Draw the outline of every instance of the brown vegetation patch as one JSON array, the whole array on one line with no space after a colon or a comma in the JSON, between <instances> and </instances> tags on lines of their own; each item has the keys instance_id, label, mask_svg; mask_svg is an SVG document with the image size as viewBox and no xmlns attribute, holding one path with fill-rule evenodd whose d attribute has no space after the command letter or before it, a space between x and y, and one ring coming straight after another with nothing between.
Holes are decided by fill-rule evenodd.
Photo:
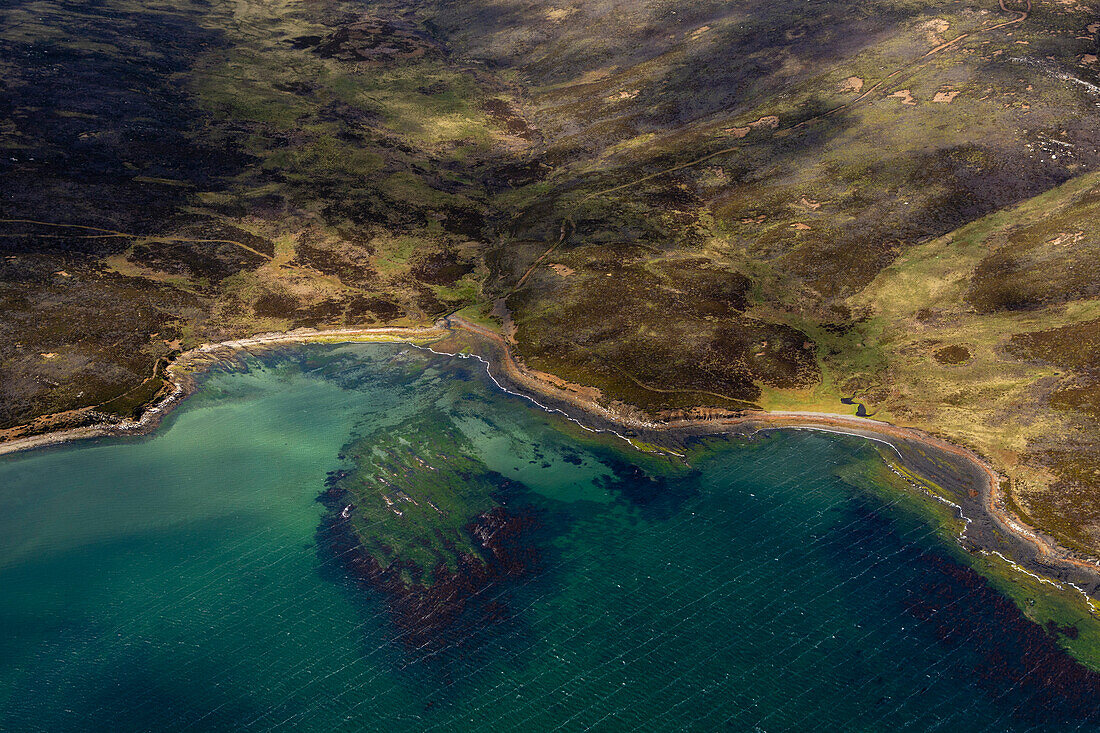
<instances>
[{"instance_id":1,"label":"brown vegetation patch","mask_svg":"<svg viewBox=\"0 0 1100 733\"><path fill-rule=\"evenodd\" d=\"M306 307L300 308L293 314L294 327L315 327L323 325L333 325L339 323L344 311L343 302L329 299Z\"/></svg>"},{"instance_id":2,"label":"brown vegetation patch","mask_svg":"<svg viewBox=\"0 0 1100 733\"><path fill-rule=\"evenodd\" d=\"M441 316L451 309L449 305L439 298L436 293L429 289L424 288L417 291L415 302L416 306L420 311L423 316L428 318Z\"/></svg>"},{"instance_id":3,"label":"brown vegetation patch","mask_svg":"<svg viewBox=\"0 0 1100 733\"><path fill-rule=\"evenodd\" d=\"M441 50L439 45L422 32L407 24L375 18L366 19L346 25L315 42L316 37L304 36L297 39L296 44L300 47L312 47L313 52L324 58L332 58L352 62L389 63L396 61L419 59L431 55L438 55Z\"/></svg>"},{"instance_id":4,"label":"brown vegetation patch","mask_svg":"<svg viewBox=\"0 0 1100 733\"><path fill-rule=\"evenodd\" d=\"M1059 479L1048 490L1028 497L1028 504L1044 526L1058 531L1060 536L1069 540L1070 545L1082 549L1095 547L1100 537L1100 484L1100 449L1096 445L1081 444L1043 451L1038 457L1051 468Z\"/></svg>"},{"instance_id":5,"label":"brown vegetation patch","mask_svg":"<svg viewBox=\"0 0 1100 733\"><path fill-rule=\"evenodd\" d=\"M1100 382L1096 382L1083 386L1076 386L1063 388L1053 393L1050 398L1050 404L1057 409L1077 411L1084 413L1095 419L1100 420Z\"/></svg>"},{"instance_id":6,"label":"brown vegetation patch","mask_svg":"<svg viewBox=\"0 0 1100 733\"><path fill-rule=\"evenodd\" d=\"M345 310L346 318L350 321L356 321L361 319L365 316L371 316L381 321L388 321L396 319L402 316L404 312L400 306L391 300L378 296L360 296L349 301Z\"/></svg>"},{"instance_id":7,"label":"brown vegetation patch","mask_svg":"<svg viewBox=\"0 0 1100 733\"><path fill-rule=\"evenodd\" d=\"M377 279L377 273L370 263L370 251L347 243L323 243L312 244L304 234L295 248L296 254L294 262L314 269L322 273L333 274L346 284L361 287Z\"/></svg>"},{"instance_id":8,"label":"brown vegetation patch","mask_svg":"<svg viewBox=\"0 0 1100 733\"><path fill-rule=\"evenodd\" d=\"M586 248L585 257L572 256L576 275L567 279L542 276L533 284L540 292L521 291L508 300L516 319L519 350L530 365L644 406L677 408L716 402L736 407L759 397L758 382L779 387L805 386L818 378L813 342L803 333L784 325L743 316L752 281L738 272L714 268L709 262L697 258L653 263L631 262L610 254L602 260L599 248Z\"/></svg>"},{"instance_id":9,"label":"brown vegetation patch","mask_svg":"<svg viewBox=\"0 0 1100 733\"><path fill-rule=\"evenodd\" d=\"M267 292L258 297L253 305L254 312L260 317L291 318L299 306L299 300L291 294L283 292Z\"/></svg>"},{"instance_id":10,"label":"brown vegetation patch","mask_svg":"<svg viewBox=\"0 0 1100 733\"><path fill-rule=\"evenodd\" d=\"M971 358L971 354L968 348L962 345L953 345L937 349L933 355L936 360L943 364L959 364L964 363Z\"/></svg>"},{"instance_id":11,"label":"brown vegetation patch","mask_svg":"<svg viewBox=\"0 0 1100 733\"><path fill-rule=\"evenodd\" d=\"M1093 372L1100 369L1100 320L1094 320L1057 328L1036 332L1013 335L1006 350L1011 354L1020 358L1039 360L1060 366L1087 372Z\"/></svg>"},{"instance_id":12,"label":"brown vegetation patch","mask_svg":"<svg viewBox=\"0 0 1100 733\"><path fill-rule=\"evenodd\" d=\"M472 270L474 266L471 262L462 262L454 251L448 250L446 251L429 253L419 258L412 268L412 275L422 282L434 285L451 285Z\"/></svg>"},{"instance_id":13,"label":"brown vegetation patch","mask_svg":"<svg viewBox=\"0 0 1100 733\"><path fill-rule=\"evenodd\" d=\"M216 285L226 278L241 271L258 268L266 262L265 258L229 243L211 242L156 241L134 245L127 259L146 268L194 280L203 280Z\"/></svg>"},{"instance_id":14,"label":"brown vegetation patch","mask_svg":"<svg viewBox=\"0 0 1100 733\"><path fill-rule=\"evenodd\" d=\"M136 387L149 377L157 357L170 349L161 339L175 337L180 317L199 313L200 298L141 278L130 278L111 273L99 274L70 266L70 275L61 287L50 283L59 261L39 255L8 274L1 265L0 274L19 275L26 279L16 283L0 276L0 300L4 317L0 324L0 428L18 424L36 416L109 401ZM8 296L16 288L22 297ZM36 282L36 272L43 274L42 282Z\"/></svg>"},{"instance_id":15,"label":"brown vegetation patch","mask_svg":"<svg viewBox=\"0 0 1100 733\"><path fill-rule=\"evenodd\" d=\"M534 136L534 132L527 122L507 100L496 98L482 101L482 108L494 123L500 126L508 133L526 139L530 139Z\"/></svg>"},{"instance_id":16,"label":"brown vegetation patch","mask_svg":"<svg viewBox=\"0 0 1100 733\"><path fill-rule=\"evenodd\" d=\"M979 263L972 278L972 285L965 298L981 313L1024 310L1043 304L1042 294L1033 287L1029 287L1028 278L1022 276L1025 266L1018 258L1007 252L997 252L988 256Z\"/></svg>"},{"instance_id":17,"label":"brown vegetation patch","mask_svg":"<svg viewBox=\"0 0 1100 733\"><path fill-rule=\"evenodd\" d=\"M845 293L856 292L870 282L880 270L896 258L900 248L898 242L889 238L873 239L867 236L870 232L857 226L851 226L841 230L822 226L815 228L796 229L793 225L784 231L773 231L761 237L761 241L770 244L781 237L791 237L790 230L800 231L801 247L789 248L789 240L778 243L787 245L787 250L777 261L788 271L798 276L824 297L832 297ZM861 242L861 247L854 246L854 242Z\"/></svg>"},{"instance_id":18,"label":"brown vegetation patch","mask_svg":"<svg viewBox=\"0 0 1100 733\"><path fill-rule=\"evenodd\" d=\"M1013 229L1002 239L990 240L996 248L980 262L974 273L966 299L980 312L1012 311L1100 296L1100 278L1096 278L1096 263L1100 257L1100 233L1087 224L1100 217L1100 198L1093 189L1087 189L1063 206L1055 208Z\"/></svg>"},{"instance_id":19,"label":"brown vegetation patch","mask_svg":"<svg viewBox=\"0 0 1100 733\"><path fill-rule=\"evenodd\" d=\"M716 306L735 311L742 311L746 307L748 295L752 287L752 280L739 272L714 268L709 261L701 258L694 258L670 261L661 263L660 271L669 278L670 284L677 290L685 294L693 300L693 307L707 313Z\"/></svg>"},{"instance_id":20,"label":"brown vegetation patch","mask_svg":"<svg viewBox=\"0 0 1100 733\"><path fill-rule=\"evenodd\" d=\"M471 240L478 240L482 238L486 224L486 218L484 213L476 208L470 207L450 206L440 208L443 215L442 225L444 229L449 232Z\"/></svg>"}]
</instances>

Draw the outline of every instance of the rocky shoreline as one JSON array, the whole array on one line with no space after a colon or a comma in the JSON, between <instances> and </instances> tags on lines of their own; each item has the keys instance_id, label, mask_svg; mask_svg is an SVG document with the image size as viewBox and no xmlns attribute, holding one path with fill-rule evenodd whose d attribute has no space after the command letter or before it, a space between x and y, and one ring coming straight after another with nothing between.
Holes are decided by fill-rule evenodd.
<instances>
[{"instance_id":1,"label":"rocky shoreline","mask_svg":"<svg viewBox=\"0 0 1100 733\"><path fill-rule=\"evenodd\" d=\"M300 329L288 332L258 334L252 337L204 345L182 352L166 368L166 388L161 390L152 402L141 408L137 417L107 421L91 407L55 415L48 415L24 425L0 431L0 455L95 438L113 436L135 436L148 434L157 428L168 413L195 390L195 382L192 375L203 371L214 364L253 348L260 349L292 344L342 342L416 343L436 340L450 333L438 323L430 327L349 328L328 330Z\"/></svg>"},{"instance_id":2,"label":"rocky shoreline","mask_svg":"<svg viewBox=\"0 0 1100 733\"><path fill-rule=\"evenodd\" d=\"M1059 546L1054 539L1019 521L1005 505L1001 476L985 459L968 449L914 429L899 427L867 418L807 412L765 412L710 409L653 417L627 404L599 401L593 390L529 370L514 357L506 336L453 315L429 327L351 328L328 330L303 329L205 345L182 353L167 368L169 387L136 418L25 435L0 435L0 455L103 436L143 435L153 431L173 408L195 390L192 375L243 350L299 343L398 342L422 345L439 354L480 359L499 388L525 398L545 410L557 412L588 430L612 433L633 444L640 441L672 452L691 439L717 435L748 438L765 431L780 429L817 430L861 437L889 447L906 470L948 491L952 499L931 495L953 506L965 525L959 540L972 553L993 554L1042 581L1079 591L1096 614L1100 611L1100 561L1079 556ZM894 470L919 491L928 489Z\"/></svg>"},{"instance_id":3,"label":"rocky shoreline","mask_svg":"<svg viewBox=\"0 0 1100 733\"><path fill-rule=\"evenodd\" d=\"M612 403L606 406L592 400L586 387L550 382L533 374L514 358L506 338L492 331L453 317L447 324L475 337L474 352L486 365L490 375L500 388L529 399L545 409L560 413L577 422L575 415L584 413L584 427L616 434L628 440L661 446L675 453L675 447L692 438L721 435L746 439L768 430L800 429L830 432L864 438L888 447L906 469L948 491L953 500L931 495L954 506L965 526L959 538L964 547L977 554L998 554L1002 559L1040 580L1079 592L1096 615L1100 609L1100 560L1079 556L1059 546L1053 538L1021 522L1005 505L1001 475L977 452L915 429L900 427L869 418L808 412L783 411L769 412L709 409L654 419L629 405ZM431 345L432 350L461 356L444 342ZM915 486L919 490L930 493L926 487Z\"/></svg>"}]
</instances>

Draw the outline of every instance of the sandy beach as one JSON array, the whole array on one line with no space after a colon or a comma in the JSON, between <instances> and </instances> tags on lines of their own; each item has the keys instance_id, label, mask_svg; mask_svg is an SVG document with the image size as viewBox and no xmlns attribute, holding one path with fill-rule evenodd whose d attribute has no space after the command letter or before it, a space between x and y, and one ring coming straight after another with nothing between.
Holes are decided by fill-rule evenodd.
<instances>
[{"instance_id":1,"label":"sandy beach","mask_svg":"<svg viewBox=\"0 0 1100 733\"><path fill-rule=\"evenodd\" d=\"M958 499L952 503L966 526L960 539L974 553L997 553L1023 571L1061 585L1073 587L1091 601L1100 598L1100 560L1081 557L1058 545L1056 541L1018 519L1006 506L1003 485L1004 479L992 464L976 452L920 430L892 425L872 418L816 412L699 410L703 415L655 419L626 404L603 404L591 399L591 389L556 379L551 381L541 378L515 359L506 338L489 329L458 318L450 318L449 325L483 339L488 351L482 355L495 381L503 388L529 397L547 409L554 409L572 417L583 412L586 425L611 432L630 431L646 442L661 444L669 438L723 434L747 436L773 429L812 429L860 437L891 446L901 463L913 473L951 491Z\"/></svg>"},{"instance_id":2,"label":"sandy beach","mask_svg":"<svg viewBox=\"0 0 1100 733\"><path fill-rule=\"evenodd\" d=\"M239 352L300 343L380 342L411 343L445 355L480 358L498 387L526 398L545 410L559 412L588 429L613 433L633 443L636 439L673 450L675 443L710 435L732 435L748 438L764 431L780 429L810 429L861 437L889 446L901 465L914 474L950 491L959 500L950 502L965 525L959 540L973 553L996 553L1019 569L1062 587L1073 587L1088 599L1100 599L1100 562L1071 553L1012 514L1005 504L1001 475L986 459L970 450L924 432L868 418L817 412L701 410L664 416L650 416L629 405L601 400L598 391L529 369L514 356L507 339L496 331L453 315L429 327L347 328L329 330L301 329L203 345L180 354L167 368L167 388L135 418L55 430L23 426L0 433L0 455L97 437L145 434L155 429L164 417L195 389L194 374ZM894 470L919 491L925 488ZM36 427L48 426L53 415L45 417Z\"/></svg>"}]
</instances>

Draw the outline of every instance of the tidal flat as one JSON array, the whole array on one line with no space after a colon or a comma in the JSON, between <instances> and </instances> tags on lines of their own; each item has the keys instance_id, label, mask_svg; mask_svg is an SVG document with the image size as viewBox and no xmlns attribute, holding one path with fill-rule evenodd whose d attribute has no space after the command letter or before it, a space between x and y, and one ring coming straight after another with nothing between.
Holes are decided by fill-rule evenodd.
<instances>
[{"instance_id":1,"label":"tidal flat","mask_svg":"<svg viewBox=\"0 0 1100 733\"><path fill-rule=\"evenodd\" d=\"M0 727L5 730L364 729L445 730L586 728L828 730L1072 730L1099 722L1100 675L1071 654L1092 665L1100 629L1084 604L987 556L970 555L956 541L958 519L946 506L905 488L866 439L797 431L769 431L750 440L692 439L682 457L644 454L610 433L595 433L497 388L480 363L397 344L313 344L228 360L200 376L198 390L151 435L77 443L0 458L0 616Z\"/></svg>"}]
</instances>

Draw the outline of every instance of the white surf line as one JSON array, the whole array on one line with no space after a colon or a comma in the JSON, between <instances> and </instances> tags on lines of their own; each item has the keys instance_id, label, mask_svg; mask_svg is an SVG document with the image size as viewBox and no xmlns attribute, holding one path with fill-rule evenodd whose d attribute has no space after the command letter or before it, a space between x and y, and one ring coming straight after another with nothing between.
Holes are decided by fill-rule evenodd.
<instances>
[{"instance_id":1,"label":"white surf line","mask_svg":"<svg viewBox=\"0 0 1100 733\"><path fill-rule=\"evenodd\" d=\"M486 367L486 374L501 391L526 399L544 411L559 414L587 431L595 433L611 433L625 441L637 450L644 452L628 437L612 429L598 429L589 427L562 410L544 405L528 394L514 391L503 386L492 373L490 362L477 354L466 354L437 351L430 346L410 345L416 348L424 349L436 354L467 359L475 358ZM956 538L961 546L973 519L967 515L961 505L939 495L905 475L884 460L887 468L901 479L914 487L922 490L925 495L954 509L964 524ZM788 430L801 430L822 432L859 438L889 446L898 456L903 463L905 458L896 445L884 438L839 429L814 426L771 426L759 428L754 432ZM1040 576L1027 570L1022 566L1010 560L997 551L978 548L978 553L984 555L995 554L1013 568L1062 590L1069 586L1081 593L1090 607L1100 613L1100 606L1082 587L1071 581L1058 581ZM683 458L685 455L666 449L662 449L673 455Z\"/></svg>"},{"instance_id":2,"label":"white surf line","mask_svg":"<svg viewBox=\"0 0 1100 733\"><path fill-rule=\"evenodd\" d=\"M475 358L486 367L486 374L501 391L527 400L546 412L559 414L588 432L613 434L640 452L649 452L640 447L630 438L610 428L597 429L586 425L563 410L546 406L528 394L508 389L492 374L490 362L479 355L437 351L430 346L415 343L408 339L430 335L426 333L410 334L407 330L382 328L377 330L348 329L318 332L263 334L249 338L202 345L188 352L206 354L222 350L241 351L252 345L266 345L274 343L303 344L312 342L325 343L401 343L439 355L466 359ZM181 382L172 381L173 391L160 402L144 411L139 420L127 419L115 424L103 423L53 434L47 439L30 446L21 446L19 439L0 445L0 454L20 451L25 447L45 447L80 439L110 436L116 433L125 433L144 426L177 401L185 390ZM904 461L901 451L890 441L856 432L816 426L791 426L759 427L755 432L778 430L809 430L860 438L889 446ZM1073 582L1044 579L994 551L978 548L979 555L995 554L1012 567L1026 574L1063 589L1068 585L1082 594L1090 608L1100 612L1100 605L1080 586ZM957 538L961 543L972 521L958 504L936 494L926 487L920 487L932 498L954 508L965 523ZM911 485L915 483L887 463L887 468ZM1007 523L1022 534L1031 534L1006 517ZM357 339L364 336L391 336L395 338L385 340ZM684 459L686 455L661 447L660 451ZM168 367L170 372L176 366L175 362Z\"/></svg>"},{"instance_id":3,"label":"white surf line","mask_svg":"<svg viewBox=\"0 0 1100 733\"><path fill-rule=\"evenodd\" d=\"M609 433L627 441L630 446L640 450L630 438L611 429L598 429L589 427L560 409L542 404L529 395L509 390L498 382L489 366L489 362L476 354L450 353L410 344L419 349L426 349L434 353L467 359L472 357L485 364L485 372L497 387L504 392L522 397L548 412L562 415L591 433ZM1001 554L999 550L990 550L978 547L978 555L996 555L1012 568L1061 590L1072 588L1082 595L1090 609L1100 614L1100 604L1083 588L1071 580L1055 580L1040 576ZM770 430L814 430L818 433L829 433L878 442L894 451L903 463L905 459L900 449L887 439L841 429L804 425L784 425L757 428L756 433L765 433ZM954 509L963 523L956 539L961 546L974 519L963 510L963 506L947 499L908 477L887 463L887 468L905 482L923 491L925 495ZM1009 518L1008 522L1012 528L1018 529L1020 533L1030 535ZM684 457L680 453L670 450L673 456Z\"/></svg>"},{"instance_id":4,"label":"white surf line","mask_svg":"<svg viewBox=\"0 0 1100 733\"><path fill-rule=\"evenodd\" d=\"M998 551L977 547L978 554L985 556L995 555L1011 568L1044 583L1064 591L1070 588L1077 591L1084 599L1087 606L1096 614L1100 614L1100 603L1095 599L1080 585L1072 581L1047 578L1028 570L1018 563L1010 559ZM949 506L953 507L964 522L964 526L957 536L957 541L961 544L973 519L966 515L962 507L958 504L938 495L926 486L921 486L916 482L898 471L888 463L886 463L888 469L907 483L923 490L926 495ZM789 429L818 431L862 438L887 445L897 453L900 459L905 462L900 450L892 443L884 439L841 430L811 426L797 426ZM1023 533L1023 529L1009 518L1007 522L1011 527ZM786 428L780 427L760 429L762 430L780 430Z\"/></svg>"},{"instance_id":5,"label":"white surf line","mask_svg":"<svg viewBox=\"0 0 1100 733\"><path fill-rule=\"evenodd\" d=\"M588 432L597 433L610 433L620 438L637 450L645 452L634 443L632 439L612 429L598 429L587 426L561 409L544 405L528 394L508 389L498 381L491 371L491 363L480 355L437 351L429 345L424 346L408 343L413 347L426 350L439 355L468 359L475 358L486 367L486 374L501 391L526 399L544 411L559 414ZM775 430L808 430L854 437L883 444L893 449L903 463L905 458L896 445L884 438L833 428L791 425L787 426L771 426L759 428L754 432L763 432ZM965 513L962 506L937 494L926 486L922 486L886 463L887 468L901 479L922 490L927 496L953 508L964 523L956 538L961 545L971 524L975 521ZM1057 581L1050 578L1043 581L1064 590L1068 585L1082 594L1090 608L1100 612L1100 605L1079 585L1071 581ZM1028 571L1017 563L1009 560L997 551L988 550L978 547L978 553L984 555L995 554L1013 567L1030 576L1042 577ZM661 449L682 459L685 455L666 449ZM1016 524L1009 521L1010 526L1016 530Z\"/></svg>"},{"instance_id":6,"label":"white surf line","mask_svg":"<svg viewBox=\"0 0 1100 733\"><path fill-rule=\"evenodd\" d=\"M840 429L815 426L801 426L794 425L790 426L771 426L757 429L757 432L761 432L773 430L802 430L822 432L861 438L871 441L879 442L888 446L896 452L900 459L904 460L904 456L901 454L899 449L892 443L882 438L874 437Z\"/></svg>"},{"instance_id":7,"label":"white surf line","mask_svg":"<svg viewBox=\"0 0 1100 733\"><path fill-rule=\"evenodd\" d=\"M610 433L620 438L640 452L650 452L642 449L629 437L609 428L591 428L561 409L550 407L543 404L528 394L511 390L504 386L491 372L491 363L479 355L472 353L468 354L437 351L429 345L423 346L409 343L413 347L426 350L438 355L467 359L473 358L481 362L486 368L486 374L499 389L505 393L526 399L539 408L547 412L559 414L588 432L597 433ZM660 451L682 458L686 455L661 447Z\"/></svg>"},{"instance_id":8,"label":"white surf line","mask_svg":"<svg viewBox=\"0 0 1100 733\"><path fill-rule=\"evenodd\" d=\"M965 538L966 532L973 520L964 511L962 506L933 492L929 487L921 485L909 477L903 474L888 463L884 461L888 469L908 484L922 490L927 496L955 509L959 517L965 524L958 534L957 540L961 543ZM803 430L823 432L854 437L887 445L896 452L900 460L904 463L904 457L896 446L886 439L843 430L811 426L793 426L789 428L781 427L765 428L769 430L780 430L784 429Z\"/></svg>"},{"instance_id":9,"label":"white surf line","mask_svg":"<svg viewBox=\"0 0 1100 733\"><path fill-rule=\"evenodd\" d=\"M1100 604L1079 585L1071 581L1057 581L1032 572L1005 556L997 550L986 550L982 549L978 552L983 555L995 555L1010 567L1019 572L1033 578L1041 583L1047 584L1066 591L1066 585L1077 591L1084 597L1087 604L1094 613L1100 613Z\"/></svg>"},{"instance_id":10,"label":"white surf line","mask_svg":"<svg viewBox=\"0 0 1100 733\"><path fill-rule=\"evenodd\" d=\"M467 359L474 358L485 366L487 376L502 392L525 399L544 411L558 414L590 433L609 433L618 437L640 452L647 452L634 443L632 439L610 428L599 429L590 427L561 409L546 406L529 394L508 389L492 374L490 362L479 355L438 351L431 346L414 343L410 340L395 339L390 343L401 343L439 355ZM1059 581L1042 577L1027 570L1017 563L1008 559L998 551L978 548L979 555L996 555L1014 569L1063 590L1068 586L1079 592L1084 598L1087 605L1100 614L1100 605L1079 585L1071 581ZM904 463L904 457L896 445L884 438L839 429L814 426L773 426L758 428L756 432L775 430L805 430L829 433L859 438L889 446ZM953 508L964 523L963 529L958 533L957 540L961 544L973 520L964 511L962 506L936 494L926 486L919 486L927 496ZM290 342L307 342L318 338L286 338L287 335L274 335L268 338L258 337L253 343L266 343L279 340ZM342 337L350 337L343 343L356 343L354 336L366 334L345 331L326 334L323 338L335 337L337 341ZM886 463L888 469L910 484L917 486L916 482ZM686 455L662 447L661 451L682 458ZM399 335L391 331L373 333L369 335ZM211 350L229 345L223 343L210 345ZM1016 524L1008 520L1011 527L1016 528Z\"/></svg>"},{"instance_id":11,"label":"white surf line","mask_svg":"<svg viewBox=\"0 0 1100 733\"><path fill-rule=\"evenodd\" d=\"M1100 614L1100 603L1089 594L1081 585L1069 580L1056 580L1044 577L1028 570L1018 563L1008 558L1000 552L979 547L977 553L984 556L995 555L1010 567L1041 582L1063 590L1071 588L1081 594L1089 608ZM920 486L914 481L898 471L887 462L887 468L908 483L922 489L927 496L954 508L965 524L956 539L961 544L973 519L966 515L961 505L940 496L926 486ZM788 429L817 431L857 437L887 445L896 452L903 462L905 458L894 444L884 439L841 430L811 426L797 426ZM760 430L780 430L789 428L773 427ZM1015 529L1017 524L1010 522L1011 526Z\"/></svg>"}]
</instances>

